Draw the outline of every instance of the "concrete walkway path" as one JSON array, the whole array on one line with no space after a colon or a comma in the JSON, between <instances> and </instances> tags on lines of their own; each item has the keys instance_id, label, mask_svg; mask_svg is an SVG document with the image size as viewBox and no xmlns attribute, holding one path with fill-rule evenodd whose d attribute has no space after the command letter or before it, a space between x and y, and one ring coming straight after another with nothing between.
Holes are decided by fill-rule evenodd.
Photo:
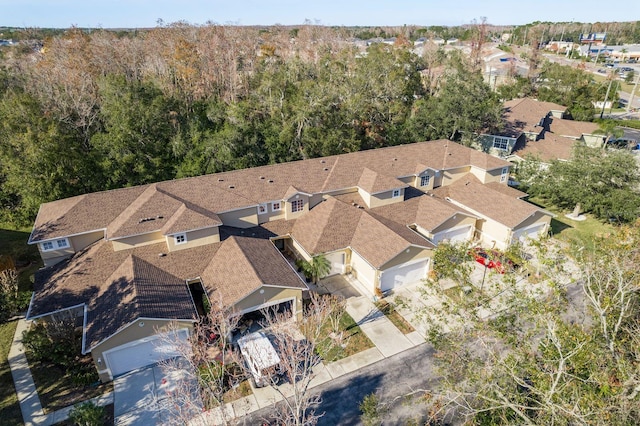
<instances>
[{"instance_id":1,"label":"concrete walkway path","mask_svg":"<svg viewBox=\"0 0 640 426\"><path fill-rule=\"evenodd\" d=\"M385 358L406 350L417 345L401 332L375 305L370 299L364 296L347 299L346 304L346 310L363 331Z\"/></svg>"},{"instance_id":2,"label":"concrete walkway path","mask_svg":"<svg viewBox=\"0 0 640 426\"><path fill-rule=\"evenodd\" d=\"M40 401L35 384L30 371L22 339L23 333L28 327L28 322L23 318L18 321L12 344L9 353L8 359L12 375L17 396L20 406L24 422L26 426L38 425L39 426L49 426L63 421L69 418L69 414L73 407L71 406L49 413L45 414ZM89 400L98 406L104 406L113 403L113 393L111 392Z\"/></svg>"}]
</instances>

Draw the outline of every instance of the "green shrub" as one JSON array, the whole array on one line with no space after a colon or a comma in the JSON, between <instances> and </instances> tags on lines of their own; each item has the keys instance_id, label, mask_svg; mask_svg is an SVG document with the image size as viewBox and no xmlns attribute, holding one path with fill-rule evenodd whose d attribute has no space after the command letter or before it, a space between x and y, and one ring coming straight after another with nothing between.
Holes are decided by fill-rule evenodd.
<instances>
[{"instance_id":1,"label":"green shrub","mask_svg":"<svg viewBox=\"0 0 640 426\"><path fill-rule=\"evenodd\" d=\"M360 403L359 408L362 413L360 419L365 426L377 426L381 424L380 414L380 405L378 397L373 393L365 396L362 402Z\"/></svg>"},{"instance_id":2,"label":"green shrub","mask_svg":"<svg viewBox=\"0 0 640 426\"><path fill-rule=\"evenodd\" d=\"M91 402L87 402L75 406L70 412L69 419L74 425L83 426L102 426L105 421L106 411L104 407L98 406Z\"/></svg>"},{"instance_id":3,"label":"green shrub","mask_svg":"<svg viewBox=\"0 0 640 426\"><path fill-rule=\"evenodd\" d=\"M23 343L31 358L36 361L45 361L53 363L67 369L75 368L76 358L80 351L81 337L75 330L74 323L74 319L70 317L66 317L46 321L42 321L32 324L29 330L25 331L23 335Z\"/></svg>"}]
</instances>

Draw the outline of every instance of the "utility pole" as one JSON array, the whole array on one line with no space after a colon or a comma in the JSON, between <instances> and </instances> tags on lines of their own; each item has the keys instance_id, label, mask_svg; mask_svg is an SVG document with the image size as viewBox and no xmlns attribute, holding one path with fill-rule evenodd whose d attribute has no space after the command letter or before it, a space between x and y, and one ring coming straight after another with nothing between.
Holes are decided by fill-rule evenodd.
<instances>
[{"instance_id":1,"label":"utility pole","mask_svg":"<svg viewBox=\"0 0 640 426\"><path fill-rule=\"evenodd\" d=\"M610 82L607 89L604 102L603 101L602 109L600 115L600 119L604 118L603 117L604 112L606 104L610 91L613 81L613 75L609 74Z\"/></svg>"}]
</instances>

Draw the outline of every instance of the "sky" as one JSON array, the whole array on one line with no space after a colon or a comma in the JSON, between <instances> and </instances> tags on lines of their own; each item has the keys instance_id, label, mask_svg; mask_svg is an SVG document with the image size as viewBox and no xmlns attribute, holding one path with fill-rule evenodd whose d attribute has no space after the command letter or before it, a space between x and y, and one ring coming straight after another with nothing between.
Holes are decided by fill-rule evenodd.
<instances>
[{"instance_id":1,"label":"sky","mask_svg":"<svg viewBox=\"0 0 640 426\"><path fill-rule=\"evenodd\" d=\"M346 26L387 26L410 25L427 26L438 25L455 26L468 24L486 17L488 23L498 25L518 25L539 21L562 22L604 22L640 20L640 1L636 0L609 3L598 0L511 0L397 0L393 1L369 0L156 0L0 0L0 26L67 28L71 26L111 28L135 28L156 27L160 18L166 24L182 21L197 25L208 23L243 25L301 25L307 20L316 24Z\"/></svg>"}]
</instances>

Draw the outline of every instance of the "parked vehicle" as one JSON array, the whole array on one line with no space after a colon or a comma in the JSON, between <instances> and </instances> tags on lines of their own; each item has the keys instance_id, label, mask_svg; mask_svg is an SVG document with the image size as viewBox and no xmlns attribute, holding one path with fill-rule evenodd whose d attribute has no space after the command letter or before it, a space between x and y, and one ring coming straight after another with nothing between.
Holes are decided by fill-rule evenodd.
<instances>
[{"instance_id":1,"label":"parked vehicle","mask_svg":"<svg viewBox=\"0 0 640 426\"><path fill-rule=\"evenodd\" d=\"M611 148L621 149L636 150L640 149L640 144L634 139L619 138L617 139L610 139L607 143Z\"/></svg>"},{"instance_id":2,"label":"parked vehicle","mask_svg":"<svg viewBox=\"0 0 640 426\"><path fill-rule=\"evenodd\" d=\"M487 268L492 269L501 274L512 271L518 268L519 266L509 259L505 258L503 254L496 250L486 250L480 247L476 247L469 251L469 254L474 257L474 260Z\"/></svg>"},{"instance_id":3,"label":"parked vehicle","mask_svg":"<svg viewBox=\"0 0 640 426\"><path fill-rule=\"evenodd\" d=\"M257 387L264 387L270 385L273 379L278 377L280 363L280 359L276 350L271 342L264 332L260 331L241 337L237 342L241 353Z\"/></svg>"}]
</instances>

